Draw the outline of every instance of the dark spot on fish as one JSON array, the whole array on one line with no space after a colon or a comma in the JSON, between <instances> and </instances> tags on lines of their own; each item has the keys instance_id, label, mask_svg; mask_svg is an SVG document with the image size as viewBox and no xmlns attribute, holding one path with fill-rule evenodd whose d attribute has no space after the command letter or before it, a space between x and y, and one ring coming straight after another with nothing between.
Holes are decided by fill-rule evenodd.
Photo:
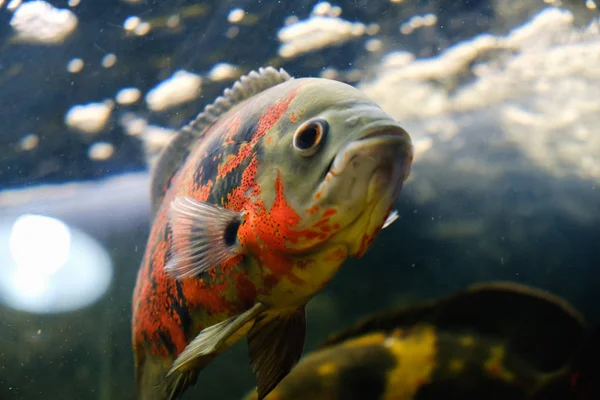
<instances>
[{"instance_id":1,"label":"dark spot on fish","mask_svg":"<svg viewBox=\"0 0 600 400\"><path fill-rule=\"evenodd\" d=\"M174 308L179 317L181 322L181 327L183 331L187 334L192 323L191 317L188 310L187 303L183 290L182 286L180 281L176 281L177 299L181 302Z\"/></svg>"},{"instance_id":2,"label":"dark spot on fish","mask_svg":"<svg viewBox=\"0 0 600 400\"><path fill-rule=\"evenodd\" d=\"M217 181L214 187L209 196L208 201L213 204L221 204L221 198L227 199L227 195L231 193L233 189L238 187L242 184L242 180L243 174L250 162L250 157L248 160L244 160L237 167L232 170L224 177Z\"/></svg>"},{"instance_id":3,"label":"dark spot on fish","mask_svg":"<svg viewBox=\"0 0 600 400\"><path fill-rule=\"evenodd\" d=\"M233 246L236 242L238 230L240 226L241 222L239 219L236 219L232 221L226 226L225 231L223 236L225 244L229 247Z\"/></svg>"},{"instance_id":4,"label":"dark spot on fish","mask_svg":"<svg viewBox=\"0 0 600 400\"><path fill-rule=\"evenodd\" d=\"M158 329L158 335L163 346L168 350L169 354L176 354L176 349L169 335L165 333L162 329Z\"/></svg>"},{"instance_id":5,"label":"dark spot on fish","mask_svg":"<svg viewBox=\"0 0 600 400\"><path fill-rule=\"evenodd\" d=\"M218 161L213 161L212 158L220 153L225 153L228 151L220 140L213 140L207 144L206 152L207 156L202 158L199 165L197 165L195 174L194 175L194 179L198 186L203 186L210 180L215 181L218 171Z\"/></svg>"},{"instance_id":6,"label":"dark spot on fish","mask_svg":"<svg viewBox=\"0 0 600 400\"><path fill-rule=\"evenodd\" d=\"M260 117L260 113L255 113L243 116L243 121L239 128L239 129L233 137L234 142L240 143L243 142L250 142L254 136L258 128L258 121Z\"/></svg>"},{"instance_id":7,"label":"dark spot on fish","mask_svg":"<svg viewBox=\"0 0 600 400\"><path fill-rule=\"evenodd\" d=\"M415 400L430 400L442 398L458 398L467 400L484 399L496 400L505 399L518 400L528 398L525 394L526 392L503 380L487 375L484 368L486 362L489 358L491 348L502 343L495 340L491 341L483 341L478 335L471 331L456 331L451 335L437 335L436 355L434 360L435 366L431 376L431 382L423 384L415 396ZM453 360L458 360L465 364L457 371L448 370L449 363ZM462 339L467 337L472 338L474 342L468 346L462 345ZM508 368L513 371L522 371L522 365L515 365L515 368ZM526 383L531 387L535 382L531 381ZM403 333L409 333L409 330L403 330ZM519 359L519 363L524 364Z\"/></svg>"},{"instance_id":8,"label":"dark spot on fish","mask_svg":"<svg viewBox=\"0 0 600 400\"><path fill-rule=\"evenodd\" d=\"M365 347L353 349L343 355L351 359L349 361L350 367L344 367L339 369L339 379L340 385L337 399L343 400L362 399L380 399L384 397L387 381L386 379L388 374L396 365L396 360L390 352L381 346L365 346ZM353 362L353 360L361 360L360 363Z\"/></svg>"}]
</instances>

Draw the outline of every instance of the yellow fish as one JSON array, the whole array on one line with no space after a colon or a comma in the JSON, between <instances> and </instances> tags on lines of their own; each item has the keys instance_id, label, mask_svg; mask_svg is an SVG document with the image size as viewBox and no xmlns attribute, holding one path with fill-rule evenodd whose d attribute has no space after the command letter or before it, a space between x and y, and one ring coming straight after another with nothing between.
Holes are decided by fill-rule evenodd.
<instances>
[{"instance_id":1,"label":"yellow fish","mask_svg":"<svg viewBox=\"0 0 600 400\"><path fill-rule=\"evenodd\" d=\"M576 366L573 361L585 339L586 333L583 321L578 312L559 298L539 290L513 283L491 282L476 285L448 297L399 309L390 309L367 318L351 328L332 337L316 350L303 358L298 364L265 399L270 400L443 400L449 399L472 400L574 400L577 392L568 385ZM253 390L243 400L257 400L257 393Z\"/></svg>"}]
</instances>

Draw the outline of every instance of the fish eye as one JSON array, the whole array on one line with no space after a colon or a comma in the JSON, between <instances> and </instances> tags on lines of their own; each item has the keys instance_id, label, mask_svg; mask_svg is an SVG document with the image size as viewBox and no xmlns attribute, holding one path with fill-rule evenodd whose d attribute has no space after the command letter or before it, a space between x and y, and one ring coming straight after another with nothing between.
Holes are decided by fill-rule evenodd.
<instances>
[{"instance_id":1,"label":"fish eye","mask_svg":"<svg viewBox=\"0 0 600 400\"><path fill-rule=\"evenodd\" d=\"M307 157L315 154L326 135L328 130L328 123L322 119L314 119L316 120L311 120L304 123L298 128L294 134L293 145L300 155L304 157Z\"/></svg>"}]
</instances>

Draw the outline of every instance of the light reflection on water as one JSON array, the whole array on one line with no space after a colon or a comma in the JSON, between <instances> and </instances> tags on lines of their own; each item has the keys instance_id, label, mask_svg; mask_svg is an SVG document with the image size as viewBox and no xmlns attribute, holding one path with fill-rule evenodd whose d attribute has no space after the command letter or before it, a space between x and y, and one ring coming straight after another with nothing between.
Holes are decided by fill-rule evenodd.
<instances>
[{"instance_id":1,"label":"light reflection on water","mask_svg":"<svg viewBox=\"0 0 600 400\"><path fill-rule=\"evenodd\" d=\"M88 235L54 218L41 215L25 214L19 217L11 224L6 224L0 228L0 257L3 267L0 271L0 299L11 308L34 313L54 313L74 311L87 306L99 300L108 289L112 279L113 269L110 257L101 245Z\"/></svg>"}]
</instances>

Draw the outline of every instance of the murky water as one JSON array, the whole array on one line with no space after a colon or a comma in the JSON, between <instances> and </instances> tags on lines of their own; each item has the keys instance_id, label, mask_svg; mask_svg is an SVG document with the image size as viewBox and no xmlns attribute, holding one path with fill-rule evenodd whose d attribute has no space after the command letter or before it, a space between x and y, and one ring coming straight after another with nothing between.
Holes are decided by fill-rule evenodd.
<instances>
[{"instance_id":1,"label":"murky water","mask_svg":"<svg viewBox=\"0 0 600 400\"><path fill-rule=\"evenodd\" d=\"M139 0L0 1L0 364L0 399L134 399L133 362L131 347L131 294L149 230L148 168L176 131L244 73L265 65L281 66L293 76L320 76L356 85L405 127L415 142L415 165L398 201L399 220L383 232L363 259L349 261L331 284L308 305L307 352L329 334L376 310L455 292L472 283L503 279L530 285L561 295L582 313L591 327L600 321L598 285L600 198L600 25L595 1L342 1L334 3L310 1L189 1L155 2ZM244 345L238 344L208 367L184 398L240 399L254 384Z\"/></svg>"}]
</instances>

